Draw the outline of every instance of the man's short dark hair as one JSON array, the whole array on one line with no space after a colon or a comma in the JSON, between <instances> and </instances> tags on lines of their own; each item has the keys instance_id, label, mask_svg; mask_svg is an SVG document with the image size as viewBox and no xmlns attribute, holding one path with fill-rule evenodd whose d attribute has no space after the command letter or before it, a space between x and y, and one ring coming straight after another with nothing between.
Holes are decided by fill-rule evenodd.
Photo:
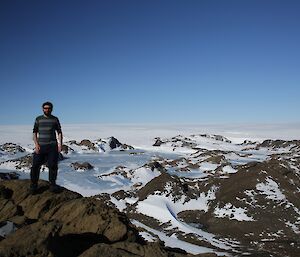
<instances>
[{"instance_id":1,"label":"man's short dark hair","mask_svg":"<svg viewBox=\"0 0 300 257\"><path fill-rule=\"evenodd\" d=\"M50 106L51 109L53 109L53 104L50 102L46 102L44 103L43 103L42 107L45 108L43 107L47 105Z\"/></svg>"}]
</instances>

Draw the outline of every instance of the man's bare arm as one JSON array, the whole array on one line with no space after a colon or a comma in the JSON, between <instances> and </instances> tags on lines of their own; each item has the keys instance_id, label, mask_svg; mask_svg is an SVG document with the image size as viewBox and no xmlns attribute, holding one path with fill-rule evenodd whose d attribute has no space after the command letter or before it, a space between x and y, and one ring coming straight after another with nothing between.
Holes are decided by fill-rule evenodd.
<instances>
[{"instance_id":1,"label":"man's bare arm","mask_svg":"<svg viewBox=\"0 0 300 257\"><path fill-rule=\"evenodd\" d=\"M33 134L33 139L35 146L35 152L38 154L40 150L40 146L38 142L38 138L37 134L39 133L36 132L34 133Z\"/></svg>"},{"instance_id":2,"label":"man's bare arm","mask_svg":"<svg viewBox=\"0 0 300 257\"><path fill-rule=\"evenodd\" d=\"M61 131L59 134L58 132L58 151L61 152L63 143L63 135Z\"/></svg>"}]
</instances>

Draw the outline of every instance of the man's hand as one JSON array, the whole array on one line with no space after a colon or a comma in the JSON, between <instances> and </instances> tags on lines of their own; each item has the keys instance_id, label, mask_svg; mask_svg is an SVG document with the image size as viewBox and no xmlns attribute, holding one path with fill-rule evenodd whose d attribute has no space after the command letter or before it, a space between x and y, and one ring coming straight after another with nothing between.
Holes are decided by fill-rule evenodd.
<instances>
[{"instance_id":1,"label":"man's hand","mask_svg":"<svg viewBox=\"0 0 300 257\"><path fill-rule=\"evenodd\" d=\"M39 154L40 150L40 145L39 144L35 144L35 153L38 154Z\"/></svg>"},{"instance_id":2,"label":"man's hand","mask_svg":"<svg viewBox=\"0 0 300 257\"><path fill-rule=\"evenodd\" d=\"M58 144L58 152L60 153L62 150L62 145L60 144Z\"/></svg>"}]
</instances>

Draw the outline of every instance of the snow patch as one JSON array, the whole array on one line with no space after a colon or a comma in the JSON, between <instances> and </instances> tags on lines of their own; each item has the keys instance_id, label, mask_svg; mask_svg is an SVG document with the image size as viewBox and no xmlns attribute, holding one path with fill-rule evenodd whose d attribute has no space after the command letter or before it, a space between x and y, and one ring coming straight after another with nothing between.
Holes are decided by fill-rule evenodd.
<instances>
[{"instance_id":1,"label":"snow patch","mask_svg":"<svg viewBox=\"0 0 300 257\"><path fill-rule=\"evenodd\" d=\"M237 171L237 170L233 168L229 165L225 166L222 168L222 169L224 173L236 173Z\"/></svg>"},{"instance_id":2,"label":"snow patch","mask_svg":"<svg viewBox=\"0 0 300 257\"><path fill-rule=\"evenodd\" d=\"M230 219L234 219L240 221L254 221L254 219L246 214L247 210L243 208L234 206L230 203L228 203L222 208L216 207L214 211L215 216L219 218L222 218L227 217Z\"/></svg>"},{"instance_id":3,"label":"snow patch","mask_svg":"<svg viewBox=\"0 0 300 257\"><path fill-rule=\"evenodd\" d=\"M151 228L135 220L131 220L132 223L138 227L141 227L153 234L158 236L160 240L164 242L166 246L173 247L175 246L186 251L187 252L193 254L210 253L214 253L218 255L218 256L222 256L224 255L228 256L228 254L223 252L218 252L215 250L205 247L199 246L180 240L173 234L170 236L168 236L164 233L157 230Z\"/></svg>"},{"instance_id":4,"label":"snow patch","mask_svg":"<svg viewBox=\"0 0 300 257\"><path fill-rule=\"evenodd\" d=\"M263 194L266 195L266 198L275 201L281 201L286 199L285 195L281 192L277 183L269 177L268 176L265 183L260 183L256 185L256 189L260 191L262 195Z\"/></svg>"}]
</instances>

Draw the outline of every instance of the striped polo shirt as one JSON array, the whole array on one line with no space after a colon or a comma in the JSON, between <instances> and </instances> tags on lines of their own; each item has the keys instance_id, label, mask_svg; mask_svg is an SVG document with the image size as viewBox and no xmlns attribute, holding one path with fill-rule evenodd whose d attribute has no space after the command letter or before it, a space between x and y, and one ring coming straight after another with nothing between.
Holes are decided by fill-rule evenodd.
<instances>
[{"instance_id":1,"label":"striped polo shirt","mask_svg":"<svg viewBox=\"0 0 300 257\"><path fill-rule=\"evenodd\" d=\"M40 145L57 144L56 133L56 131L61 134L61 126L58 118L52 115L48 117L44 116L46 115L42 115L37 117L34 124L33 133L38 133L38 142Z\"/></svg>"}]
</instances>

